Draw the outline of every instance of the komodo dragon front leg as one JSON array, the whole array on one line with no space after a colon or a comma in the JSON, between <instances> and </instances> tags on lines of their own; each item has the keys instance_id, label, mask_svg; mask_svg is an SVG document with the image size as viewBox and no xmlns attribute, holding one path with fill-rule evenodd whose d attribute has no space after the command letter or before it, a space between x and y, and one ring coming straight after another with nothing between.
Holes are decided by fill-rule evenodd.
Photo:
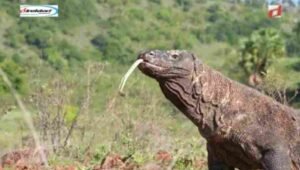
<instances>
[{"instance_id":1,"label":"komodo dragon front leg","mask_svg":"<svg viewBox=\"0 0 300 170\"><path fill-rule=\"evenodd\" d=\"M264 169L269 170L290 170L292 166L291 164L291 160L288 153L288 148L281 145L277 145L277 147L274 147L265 151L263 154L262 162L263 166Z\"/></svg>"},{"instance_id":2,"label":"komodo dragon front leg","mask_svg":"<svg viewBox=\"0 0 300 170\"><path fill-rule=\"evenodd\" d=\"M208 166L209 170L234 170L234 167L229 166L224 163L223 161L218 158L217 158L215 150L214 151L213 146L210 146L212 145L208 143L207 145L208 157Z\"/></svg>"},{"instance_id":3,"label":"komodo dragon front leg","mask_svg":"<svg viewBox=\"0 0 300 170\"><path fill-rule=\"evenodd\" d=\"M288 149L281 146L279 146L268 150L263 153L262 162L262 166L264 170L291 170L291 166L292 167L290 158L288 154ZM226 164L226 163L218 158L217 159L216 153L213 148L214 147L209 144L207 144L208 158L208 166L209 170L234 170L235 168Z\"/></svg>"}]
</instances>

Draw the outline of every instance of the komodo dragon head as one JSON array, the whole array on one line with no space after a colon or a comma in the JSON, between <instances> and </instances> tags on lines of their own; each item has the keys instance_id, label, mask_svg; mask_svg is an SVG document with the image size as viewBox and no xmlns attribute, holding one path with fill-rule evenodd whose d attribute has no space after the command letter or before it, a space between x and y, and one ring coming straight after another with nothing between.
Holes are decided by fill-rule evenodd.
<instances>
[{"instance_id":1,"label":"komodo dragon head","mask_svg":"<svg viewBox=\"0 0 300 170\"><path fill-rule=\"evenodd\" d=\"M191 120L199 127L199 119L202 119L202 116L195 111L197 108L197 101L199 97L201 88L200 89L198 80L203 68L203 64L201 62L196 56L191 53L186 51L174 50L166 51L155 50L142 53L138 57L138 59L142 59L144 61L137 67L145 74L157 80L164 95L168 99L181 111Z\"/></svg>"},{"instance_id":2,"label":"komodo dragon head","mask_svg":"<svg viewBox=\"0 0 300 170\"><path fill-rule=\"evenodd\" d=\"M143 60L143 62L139 65L139 69L145 74L159 81L164 80L190 76L193 73L197 63L201 63L200 62L192 53L186 51L174 50L167 51L153 50L154 51L150 51L142 53L138 56L138 58Z\"/></svg>"}]
</instances>

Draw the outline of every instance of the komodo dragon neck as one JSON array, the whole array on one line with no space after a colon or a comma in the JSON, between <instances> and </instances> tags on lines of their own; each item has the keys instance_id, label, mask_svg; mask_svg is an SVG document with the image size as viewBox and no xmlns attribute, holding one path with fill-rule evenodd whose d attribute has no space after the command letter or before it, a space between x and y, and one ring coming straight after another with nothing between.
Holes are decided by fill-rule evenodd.
<instances>
[{"instance_id":1,"label":"komodo dragon neck","mask_svg":"<svg viewBox=\"0 0 300 170\"><path fill-rule=\"evenodd\" d=\"M216 129L220 126L222 117L219 105L226 105L229 101L230 97L231 83L232 83L229 79L225 78L217 72L204 65L200 65L194 72L190 77L183 77L159 81L160 86L166 98L168 99L181 111L198 127L201 134L206 138L208 138L215 133Z\"/></svg>"}]
</instances>

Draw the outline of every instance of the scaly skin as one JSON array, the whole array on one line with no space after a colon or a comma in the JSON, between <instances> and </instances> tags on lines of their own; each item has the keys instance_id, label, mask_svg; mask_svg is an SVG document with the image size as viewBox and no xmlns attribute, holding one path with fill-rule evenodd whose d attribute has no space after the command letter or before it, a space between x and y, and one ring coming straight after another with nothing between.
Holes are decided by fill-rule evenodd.
<instances>
[{"instance_id":1,"label":"scaly skin","mask_svg":"<svg viewBox=\"0 0 300 170\"><path fill-rule=\"evenodd\" d=\"M172 51L162 51L156 50L140 54L138 58L143 59L143 63L139 65L139 69L145 74L157 80L164 95L169 100L198 127L200 134L207 140L208 164L210 170L220 170L224 169L232 170L236 168L243 170L259 169L274 170L293 170L300 169L300 117L293 109L281 104L257 91L251 88L233 81L229 79L205 65L193 54L186 51L170 50Z\"/></svg>"}]
</instances>

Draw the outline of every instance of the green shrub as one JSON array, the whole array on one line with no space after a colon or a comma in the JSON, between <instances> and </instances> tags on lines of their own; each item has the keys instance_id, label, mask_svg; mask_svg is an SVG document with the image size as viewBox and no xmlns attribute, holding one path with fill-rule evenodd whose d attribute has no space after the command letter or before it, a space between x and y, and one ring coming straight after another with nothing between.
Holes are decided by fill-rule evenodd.
<instances>
[{"instance_id":1,"label":"green shrub","mask_svg":"<svg viewBox=\"0 0 300 170\"><path fill-rule=\"evenodd\" d=\"M151 0L149 1L157 4L161 4L161 0Z\"/></svg>"},{"instance_id":2,"label":"green shrub","mask_svg":"<svg viewBox=\"0 0 300 170\"><path fill-rule=\"evenodd\" d=\"M13 48L20 48L22 43L26 42L25 41L25 39L24 34L20 33L18 29L19 28L13 27L10 29L9 28L5 34L6 41L5 42L6 45Z\"/></svg>"},{"instance_id":3,"label":"green shrub","mask_svg":"<svg viewBox=\"0 0 300 170\"><path fill-rule=\"evenodd\" d=\"M15 63L19 64L23 64L22 63L24 60L24 56L23 58L20 54L16 53L14 55L13 53L12 59Z\"/></svg>"},{"instance_id":4,"label":"green shrub","mask_svg":"<svg viewBox=\"0 0 300 170\"><path fill-rule=\"evenodd\" d=\"M288 54L292 55L299 56L300 50L300 22L298 22L294 27L292 32L287 34L287 39L286 46Z\"/></svg>"},{"instance_id":5,"label":"green shrub","mask_svg":"<svg viewBox=\"0 0 300 170\"><path fill-rule=\"evenodd\" d=\"M7 75L13 86L18 92L22 93L26 93L28 89L27 78L26 74L25 69L24 69L13 61L14 60L9 59L5 59L4 61L0 63L0 66ZM0 95L4 93L6 93L10 92L10 91L7 86L4 82L2 78L0 78Z\"/></svg>"},{"instance_id":6,"label":"green shrub","mask_svg":"<svg viewBox=\"0 0 300 170\"><path fill-rule=\"evenodd\" d=\"M37 29L33 29L25 35L26 41L28 44L36 46L38 48L44 48L49 47L52 43L52 39L53 35L50 31Z\"/></svg>"},{"instance_id":7,"label":"green shrub","mask_svg":"<svg viewBox=\"0 0 300 170\"><path fill-rule=\"evenodd\" d=\"M95 46L102 52L104 52L107 46L107 42L106 38L102 35L98 35L92 39L91 42L94 46Z\"/></svg>"},{"instance_id":8,"label":"green shrub","mask_svg":"<svg viewBox=\"0 0 300 170\"><path fill-rule=\"evenodd\" d=\"M92 0L83 0L85 1L77 0L66 0L62 1L59 1L58 4L60 9L59 14L58 21L59 27L60 27L65 30L67 30L75 26L81 25L94 18L94 17L96 13L95 2Z\"/></svg>"},{"instance_id":9,"label":"green shrub","mask_svg":"<svg viewBox=\"0 0 300 170\"><path fill-rule=\"evenodd\" d=\"M277 20L270 20L266 15L264 10L258 9L253 9L249 7L243 7L243 11L246 11L241 16L238 11L228 12L228 10L221 8L219 5L215 4L207 8L207 14L206 20L210 23L205 31L207 37L212 37L218 41L223 41L227 42L231 44L237 44L240 36L247 36L254 31L259 29L274 28L279 28L280 22ZM257 15L252 15L254 11ZM210 39L208 38L201 38L204 39Z\"/></svg>"},{"instance_id":10,"label":"green shrub","mask_svg":"<svg viewBox=\"0 0 300 170\"><path fill-rule=\"evenodd\" d=\"M63 57L59 51L55 48L48 48L44 50L43 51L43 58L46 59L47 63L48 61L49 63L54 69L58 70L62 70L68 66L68 61L64 58Z\"/></svg>"},{"instance_id":11,"label":"green shrub","mask_svg":"<svg viewBox=\"0 0 300 170\"><path fill-rule=\"evenodd\" d=\"M134 18L136 20L140 21L144 21L145 19L145 14L143 9L135 8L131 9L128 11L128 17L130 18Z\"/></svg>"},{"instance_id":12,"label":"green shrub","mask_svg":"<svg viewBox=\"0 0 300 170\"><path fill-rule=\"evenodd\" d=\"M175 1L177 4L178 5L184 10L182 11L188 11L192 6L192 1L190 0L175 0Z\"/></svg>"},{"instance_id":13,"label":"green shrub","mask_svg":"<svg viewBox=\"0 0 300 170\"><path fill-rule=\"evenodd\" d=\"M157 19L162 20L168 23L170 23L172 20L172 14L171 10L167 8L164 8L162 9L158 11L157 10L156 17Z\"/></svg>"},{"instance_id":14,"label":"green shrub","mask_svg":"<svg viewBox=\"0 0 300 170\"><path fill-rule=\"evenodd\" d=\"M280 58L285 57L285 48L282 36L280 35L279 31L278 31L274 29L261 29L261 30L253 32L253 34L244 42L242 47L241 50L242 55L241 56L241 61L240 63L248 75L255 73L261 74L266 72L267 68L275 61Z\"/></svg>"},{"instance_id":15,"label":"green shrub","mask_svg":"<svg viewBox=\"0 0 300 170\"><path fill-rule=\"evenodd\" d=\"M6 56L1 50L0 52L0 63L3 62L6 57Z\"/></svg>"}]
</instances>

